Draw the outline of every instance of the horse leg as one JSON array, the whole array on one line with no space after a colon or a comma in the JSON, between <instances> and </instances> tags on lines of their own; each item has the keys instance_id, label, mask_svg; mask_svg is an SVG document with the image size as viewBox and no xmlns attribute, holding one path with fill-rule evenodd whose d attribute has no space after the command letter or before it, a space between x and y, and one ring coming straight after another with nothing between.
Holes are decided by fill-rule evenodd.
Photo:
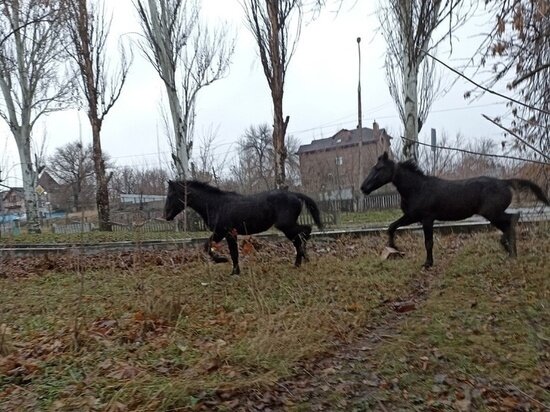
<instances>
[{"instance_id":1,"label":"horse leg","mask_svg":"<svg viewBox=\"0 0 550 412\"><path fill-rule=\"evenodd\" d=\"M515 226L519 218L519 213L511 214L504 213L497 218L490 220L493 225L503 232L501 237L500 242L508 253L510 257L516 257L517 255L516 239L515 230Z\"/></svg>"},{"instance_id":2,"label":"horse leg","mask_svg":"<svg viewBox=\"0 0 550 412\"><path fill-rule=\"evenodd\" d=\"M289 240L291 240L295 247L296 251L295 267L300 267L302 262L302 258L307 259L305 249L305 245L310 236L312 228L308 225L297 225L290 227L276 227L282 231Z\"/></svg>"},{"instance_id":3,"label":"horse leg","mask_svg":"<svg viewBox=\"0 0 550 412\"><path fill-rule=\"evenodd\" d=\"M389 239L388 246L392 248L397 250L397 248L395 244L395 233L398 227L405 226L415 222L415 220L406 215L403 215L402 217L390 224L389 228L388 229L388 235Z\"/></svg>"},{"instance_id":4,"label":"horse leg","mask_svg":"<svg viewBox=\"0 0 550 412\"><path fill-rule=\"evenodd\" d=\"M226 235L226 239L229 249L233 265L232 271L229 275L240 275L240 269L238 261L239 257L238 256L238 250L237 235L235 234L229 233Z\"/></svg>"},{"instance_id":5,"label":"horse leg","mask_svg":"<svg viewBox=\"0 0 550 412\"><path fill-rule=\"evenodd\" d=\"M431 220L425 220L422 222L424 235L425 244L426 252L426 260L423 266L426 268L433 266L433 225L434 221L430 219Z\"/></svg>"},{"instance_id":6,"label":"horse leg","mask_svg":"<svg viewBox=\"0 0 550 412\"><path fill-rule=\"evenodd\" d=\"M301 226L300 227L300 233L298 234L298 238L299 236L301 241L300 250L301 256L303 257L304 261L308 262L309 260L306 247L307 246L307 242L310 238L312 227L309 225L303 225ZM298 249L297 247L297 251L298 253ZM296 243L295 246L296 248Z\"/></svg>"},{"instance_id":7,"label":"horse leg","mask_svg":"<svg viewBox=\"0 0 550 412\"><path fill-rule=\"evenodd\" d=\"M221 241L224 237L216 233L213 233L207 240L204 245L204 250L211 258L215 263L223 263L228 261L227 257L226 257L215 252L215 251L212 246L213 242L217 243Z\"/></svg>"}]
</instances>

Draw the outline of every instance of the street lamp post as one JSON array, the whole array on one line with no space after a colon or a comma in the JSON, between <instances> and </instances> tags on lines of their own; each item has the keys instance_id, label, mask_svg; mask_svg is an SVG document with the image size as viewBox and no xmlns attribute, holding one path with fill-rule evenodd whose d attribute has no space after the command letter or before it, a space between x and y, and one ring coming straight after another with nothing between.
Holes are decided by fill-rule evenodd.
<instances>
[{"instance_id":1,"label":"street lamp post","mask_svg":"<svg viewBox=\"0 0 550 412\"><path fill-rule=\"evenodd\" d=\"M362 117L361 94L361 51L360 44L361 38L357 36L358 56L358 127L359 136L358 153L358 171L357 182L358 180L357 189L360 197L360 193L359 191L363 176L362 159ZM359 204L358 205L358 209L360 209Z\"/></svg>"}]
</instances>

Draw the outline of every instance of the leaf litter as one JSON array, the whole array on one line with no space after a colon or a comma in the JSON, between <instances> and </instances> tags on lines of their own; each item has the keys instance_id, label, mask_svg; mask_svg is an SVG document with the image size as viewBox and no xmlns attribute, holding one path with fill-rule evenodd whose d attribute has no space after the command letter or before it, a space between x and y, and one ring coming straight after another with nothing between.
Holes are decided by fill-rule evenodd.
<instances>
[{"instance_id":1,"label":"leaf litter","mask_svg":"<svg viewBox=\"0 0 550 412\"><path fill-rule=\"evenodd\" d=\"M392 273L404 265L420 265L421 240L411 236L413 246L404 248L405 258L383 264L376 253L383 247L383 238L310 242L310 254L313 262L323 259L322 266L331 265L333 273L345 272L336 283L330 279L337 276L319 276L320 263L309 274L289 268L272 274L273 267L289 265L293 250L288 244L251 238L243 240L242 266L254 267L246 273L248 288L246 296L234 295L225 265L210 265L199 250L141 251L139 258L127 252L78 259L73 256L12 259L2 281L14 285L40 282L40 278L80 271L91 277L104 271L134 286L132 293L144 301L111 303L101 316L83 315L78 345L75 350L75 326L58 319L52 327L26 330L15 322L2 323L0 354L0 404L13 409L41 409L44 384L53 388L50 410L154 410L176 408L199 410L394 410L398 408L424 410L543 410L549 396L532 388L549 389L548 329L537 315L532 320L538 355L537 366L519 367L520 379L489 373L502 362L489 353L478 369L458 365L462 361L436 342L438 338L450 342L463 334L473 338L502 330L508 316L515 316L515 306L500 314L497 308L518 298L513 294L517 287L523 288L532 306L548 298L548 289L526 290L538 277L529 278L530 271L539 269L549 248L549 236L537 243L534 235L522 233L523 253L533 253L535 264L522 257L503 280L493 275L486 295L463 296L468 310L480 312L481 317L468 319L485 323L463 325L460 330L450 329L434 338L428 326L442 311L454 311L452 298L447 307L432 300L448 293L454 279L470 282L492 273L491 266L511 269L492 245L494 235L442 236L445 252L431 272L413 269L389 291L377 284L365 285L364 294L343 298L338 296L343 292L351 295L363 279L365 251L372 248L370 272ZM291 332L289 311L282 311L267 296L276 288L265 277L290 275L293 282L285 287L289 303L304 310L316 299L329 299L317 308L338 323L324 331L323 344L283 363L287 366L279 371L273 366L284 351L272 351L276 340ZM131 395L142 385L151 385L151 379L201 380L200 387L186 382L180 395L164 394L169 401ZM155 284L155 274L173 280L182 273L182 266L194 267L198 289L187 291L201 296L170 297L170 289ZM255 348L269 355L258 363L248 351ZM27 305L10 302L7 307L21 315ZM84 379L61 373L63 369L79 370ZM325 292L316 295L306 282L315 282ZM376 295L371 304L356 297ZM349 265L335 264L344 253ZM241 339L252 332L257 333L252 341ZM330 299L344 299L337 305L329 306ZM463 347L465 360L475 357ZM491 255L490 263L482 264L485 254ZM497 306L485 311L486 301ZM523 280L514 278L523 271ZM475 271L470 268L481 261ZM445 275L452 270L454 278Z\"/></svg>"}]
</instances>

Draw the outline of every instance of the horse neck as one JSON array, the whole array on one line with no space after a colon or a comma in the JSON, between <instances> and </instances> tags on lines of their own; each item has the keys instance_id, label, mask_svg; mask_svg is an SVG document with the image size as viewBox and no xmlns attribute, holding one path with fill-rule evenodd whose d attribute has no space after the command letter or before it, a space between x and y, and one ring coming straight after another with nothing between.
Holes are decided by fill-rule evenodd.
<instances>
[{"instance_id":1,"label":"horse neck","mask_svg":"<svg viewBox=\"0 0 550 412\"><path fill-rule=\"evenodd\" d=\"M396 166L392 182L402 197L408 197L414 194L419 192L423 183L427 177L418 174L412 171L397 165Z\"/></svg>"},{"instance_id":2,"label":"horse neck","mask_svg":"<svg viewBox=\"0 0 550 412\"><path fill-rule=\"evenodd\" d=\"M187 200L187 205L197 212L207 223L210 217L215 214L218 208L223 202L220 198L222 196L206 192L204 192L194 189L190 189Z\"/></svg>"}]
</instances>

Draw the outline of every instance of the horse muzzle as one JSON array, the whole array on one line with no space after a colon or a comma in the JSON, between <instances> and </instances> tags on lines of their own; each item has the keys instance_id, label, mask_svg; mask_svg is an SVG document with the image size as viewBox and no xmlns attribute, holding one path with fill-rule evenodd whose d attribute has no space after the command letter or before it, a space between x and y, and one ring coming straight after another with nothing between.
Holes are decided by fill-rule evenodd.
<instances>
[{"instance_id":1,"label":"horse muzzle","mask_svg":"<svg viewBox=\"0 0 550 412\"><path fill-rule=\"evenodd\" d=\"M371 185L362 185L361 188L361 192L365 195L367 195L371 193L374 189Z\"/></svg>"}]
</instances>

